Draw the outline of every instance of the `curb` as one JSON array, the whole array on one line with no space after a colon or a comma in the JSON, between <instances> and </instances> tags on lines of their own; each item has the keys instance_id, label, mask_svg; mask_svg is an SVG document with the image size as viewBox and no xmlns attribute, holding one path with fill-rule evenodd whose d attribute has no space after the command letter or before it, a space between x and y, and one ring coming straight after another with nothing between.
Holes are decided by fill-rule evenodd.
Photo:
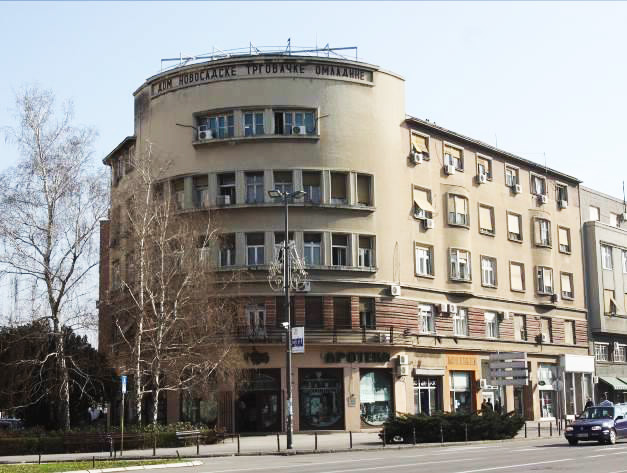
<instances>
[{"instance_id":1,"label":"curb","mask_svg":"<svg viewBox=\"0 0 627 473\"><path fill-rule=\"evenodd\" d=\"M62 473L109 473L129 471L146 470L154 469L173 468L188 467L199 466L203 464L201 461L196 460L189 462L184 462L164 464L141 465L126 467L120 467L100 469L80 470L75 470Z\"/></svg>"}]
</instances>

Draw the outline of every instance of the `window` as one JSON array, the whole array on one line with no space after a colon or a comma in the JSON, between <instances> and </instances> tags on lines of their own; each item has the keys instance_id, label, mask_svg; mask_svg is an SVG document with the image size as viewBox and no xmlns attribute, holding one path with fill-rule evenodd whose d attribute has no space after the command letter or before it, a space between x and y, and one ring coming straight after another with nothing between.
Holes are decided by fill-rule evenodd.
<instances>
[{"instance_id":1,"label":"window","mask_svg":"<svg viewBox=\"0 0 627 473\"><path fill-rule=\"evenodd\" d=\"M264 177L262 172L255 173L245 173L246 181L246 203L251 204L264 202Z\"/></svg>"},{"instance_id":2,"label":"window","mask_svg":"<svg viewBox=\"0 0 627 473\"><path fill-rule=\"evenodd\" d=\"M321 234L313 233L304 233L304 259L306 265L322 265L321 250Z\"/></svg>"},{"instance_id":3,"label":"window","mask_svg":"<svg viewBox=\"0 0 627 473\"><path fill-rule=\"evenodd\" d=\"M252 111L248 112L244 112L244 136L251 136L264 135L264 116L263 111Z\"/></svg>"},{"instance_id":4,"label":"window","mask_svg":"<svg viewBox=\"0 0 627 473\"><path fill-rule=\"evenodd\" d=\"M509 166L505 165L505 185L508 187L512 187L517 184L520 183L519 174L519 170L516 168Z\"/></svg>"},{"instance_id":5,"label":"window","mask_svg":"<svg viewBox=\"0 0 627 473\"><path fill-rule=\"evenodd\" d=\"M413 189L413 210L414 218L419 219L424 219L431 218L432 216L433 209L431 201L431 192L427 189L415 187Z\"/></svg>"},{"instance_id":6,"label":"window","mask_svg":"<svg viewBox=\"0 0 627 473\"><path fill-rule=\"evenodd\" d=\"M428 160L429 158L429 137L412 132L411 135L411 152L414 153L422 154L423 159Z\"/></svg>"},{"instance_id":7,"label":"window","mask_svg":"<svg viewBox=\"0 0 627 473\"><path fill-rule=\"evenodd\" d=\"M560 252L569 254L571 251L570 230L565 227L558 227L558 236L559 250Z\"/></svg>"},{"instance_id":8,"label":"window","mask_svg":"<svg viewBox=\"0 0 627 473\"><path fill-rule=\"evenodd\" d=\"M612 249L613 248L607 245L601 245L602 267L603 269L608 270L612 270L613 268Z\"/></svg>"},{"instance_id":9,"label":"window","mask_svg":"<svg viewBox=\"0 0 627 473\"><path fill-rule=\"evenodd\" d=\"M225 173L223 174L218 174L218 205L232 205L236 203L235 180L235 173Z\"/></svg>"},{"instance_id":10,"label":"window","mask_svg":"<svg viewBox=\"0 0 627 473\"><path fill-rule=\"evenodd\" d=\"M525 292L524 263L510 262L510 290L518 292Z\"/></svg>"},{"instance_id":11,"label":"window","mask_svg":"<svg viewBox=\"0 0 627 473\"><path fill-rule=\"evenodd\" d=\"M604 289L603 293L604 295L604 314L616 314L616 304L614 290L608 289Z\"/></svg>"},{"instance_id":12,"label":"window","mask_svg":"<svg viewBox=\"0 0 627 473\"><path fill-rule=\"evenodd\" d=\"M594 343L594 345L595 357L596 361L609 361L609 345L604 343Z\"/></svg>"},{"instance_id":13,"label":"window","mask_svg":"<svg viewBox=\"0 0 627 473\"><path fill-rule=\"evenodd\" d=\"M320 204L321 200L321 172L303 172L303 189L305 193L305 202Z\"/></svg>"},{"instance_id":14,"label":"window","mask_svg":"<svg viewBox=\"0 0 627 473\"><path fill-rule=\"evenodd\" d=\"M415 413L418 414L431 415L438 411L442 410L441 405L441 392L442 376L415 376L413 380L414 382L414 397Z\"/></svg>"},{"instance_id":15,"label":"window","mask_svg":"<svg viewBox=\"0 0 627 473\"><path fill-rule=\"evenodd\" d=\"M374 237L368 236L359 236L359 263L359 267L368 267L366 268L374 267L374 245L373 243Z\"/></svg>"},{"instance_id":16,"label":"window","mask_svg":"<svg viewBox=\"0 0 627 473\"><path fill-rule=\"evenodd\" d=\"M470 254L467 250L450 249L450 278L454 280L469 281L471 280L470 260Z\"/></svg>"},{"instance_id":17,"label":"window","mask_svg":"<svg viewBox=\"0 0 627 473\"><path fill-rule=\"evenodd\" d=\"M416 275L421 276L433 276L433 248L431 247L416 245L415 248L415 255Z\"/></svg>"},{"instance_id":18,"label":"window","mask_svg":"<svg viewBox=\"0 0 627 473\"><path fill-rule=\"evenodd\" d=\"M348 201L347 196L347 174L345 173L331 172L331 204L347 204Z\"/></svg>"},{"instance_id":19,"label":"window","mask_svg":"<svg viewBox=\"0 0 627 473\"><path fill-rule=\"evenodd\" d=\"M522 216L514 213L507 212L508 238L510 240L518 242L521 242L523 238L522 231Z\"/></svg>"},{"instance_id":20,"label":"window","mask_svg":"<svg viewBox=\"0 0 627 473\"><path fill-rule=\"evenodd\" d=\"M454 335L459 336L468 336L468 313L466 309L459 308L456 314L453 314L453 329Z\"/></svg>"},{"instance_id":21,"label":"window","mask_svg":"<svg viewBox=\"0 0 627 473\"><path fill-rule=\"evenodd\" d=\"M448 201L448 223L453 225L469 226L468 205L468 199L464 197L457 195L449 194Z\"/></svg>"},{"instance_id":22,"label":"window","mask_svg":"<svg viewBox=\"0 0 627 473\"><path fill-rule=\"evenodd\" d=\"M310 328L323 328L323 297L311 297L307 296L309 297L305 297L305 327Z\"/></svg>"},{"instance_id":23,"label":"window","mask_svg":"<svg viewBox=\"0 0 627 473\"><path fill-rule=\"evenodd\" d=\"M375 318L374 301L372 298L359 298L359 305L360 328L372 329L376 328Z\"/></svg>"},{"instance_id":24,"label":"window","mask_svg":"<svg viewBox=\"0 0 627 473\"><path fill-rule=\"evenodd\" d=\"M252 233L246 235L247 255L247 265L264 265L264 233Z\"/></svg>"},{"instance_id":25,"label":"window","mask_svg":"<svg viewBox=\"0 0 627 473\"><path fill-rule=\"evenodd\" d=\"M450 372L450 412L470 412L472 408L471 377L472 372Z\"/></svg>"},{"instance_id":26,"label":"window","mask_svg":"<svg viewBox=\"0 0 627 473\"><path fill-rule=\"evenodd\" d=\"M314 135L316 130L314 112L312 111L275 111L274 114L275 129L274 133L280 135Z\"/></svg>"},{"instance_id":27,"label":"window","mask_svg":"<svg viewBox=\"0 0 627 473\"><path fill-rule=\"evenodd\" d=\"M527 341L527 336L526 319L525 315L520 314L516 314L513 318L514 332L514 336L515 340L522 341Z\"/></svg>"},{"instance_id":28,"label":"window","mask_svg":"<svg viewBox=\"0 0 627 473\"><path fill-rule=\"evenodd\" d=\"M348 235L342 234L332 234L332 265L337 266L348 266Z\"/></svg>"},{"instance_id":29,"label":"window","mask_svg":"<svg viewBox=\"0 0 627 473\"><path fill-rule=\"evenodd\" d=\"M434 325L433 306L428 304L420 304L418 307L420 327L420 332L429 334L435 332Z\"/></svg>"},{"instance_id":30,"label":"window","mask_svg":"<svg viewBox=\"0 0 627 473\"><path fill-rule=\"evenodd\" d=\"M626 359L626 354L625 345L615 343L613 348L612 357L614 362L621 363L625 363Z\"/></svg>"},{"instance_id":31,"label":"window","mask_svg":"<svg viewBox=\"0 0 627 473\"><path fill-rule=\"evenodd\" d=\"M594 221L600 221L600 210L599 208L594 206L590 206L589 209L589 220Z\"/></svg>"},{"instance_id":32,"label":"window","mask_svg":"<svg viewBox=\"0 0 627 473\"><path fill-rule=\"evenodd\" d=\"M372 176L363 174L357 174L357 204L361 206L371 206L372 204L371 188L372 180Z\"/></svg>"},{"instance_id":33,"label":"window","mask_svg":"<svg viewBox=\"0 0 627 473\"><path fill-rule=\"evenodd\" d=\"M177 211L185 208L184 179L176 179L171 182L172 195Z\"/></svg>"},{"instance_id":34,"label":"window","mask_svg":"<svg viewBox=\"0 0 627 473\"><path fill-rule=\"evenodd\" d=\"M486 327L486 337L491 338L499 338L499 323L497 314L494 312L487 312L487 310L484 314Z\"/></svg>"},{"instance_id":35,"label":"window","mask_svg":"<svg viewBox=\"0 0 627 473\"><path fill-rule=\"evenodd\" d=\"M114 260L111 264L111 288L116 289L120 288L122 283L121 278L120 268L120 264L119 260Z\"/></svg>"},{"instance_id":36,"label":"window","mask_svg":"<svg viewBox=\"0 0 627 473\"><path fill-rule=\"evenodd\" d=\"M259 336L263 337L266 333L265 318L265 307L261 305L252 305L245 308L248 336L258 337Z\"/></svg>"},{"instance_id":37,"label":"window","mask_svg":"<svg viewBox=\"0 0 627 473\"><path fill-rule=\"evenodd\" d=\"M542 342L545 343L552 343L552 328L551 319L547 318L541 318L541 330Z\"/></svg>"},{"instance_id":38,"label":"window","mask_svg":"<svg viewBox=\"0 0 627 473\"><path fill-rule=\"evenodd\" d=\"M553 273L552 269L548 267L538 266L537 269L537 292L540 294L553 294Z\"/></svg>"},{"instance_id":39,"label":"window","mask_svg":"<svg viewBox=\"0 0 627 473\"><path fill-rule=\"evenodd\" d=\"M573 345L576 343L575 328L575 322L571 320L568 320L564 321L564 328L565 334L564 339L566 344L570 344Z\"/></svg>"},{"instance_id":40,"label":"window","mask_svg":"<svg viewBox=\"0 0 627 473\"><path fill-rule=\"evenodd\" d=\"M228 138L234 136L234 117L232 113L228 113L222 114L200 118L198 122L198 126L205 126L210 130L213 138Z\"/></svg>"},{"instance_id":41,"label":"window","mask_svg":"<svg viewBox=\"0 0 627 473\"><path fill-rule=\"evenodd\" d=\"M485 175L488 180L492 180L492 160L481 156L477 155L477 175Z\"/></svg>"},{"instance_id":42,"label":"window","mask_svg":"<svg viewBox=\"0 0 627 473\"><path fill-rule=\"evenodd\" d=\"M495 235L494 218L494 209L493 207L480 204L479 207L479 227L480 233L490 235Z\"/></svg>"},{"instance_id":43,"label":"window","mask_svg":"<svg viewBox=\"0 0 627 473\"><path fill-rule=\"evenodd\" d=\"M538 196L546 195L546 178L533 174L531 174L531 193Z\"/></svg>"},{"instance_id":44,"label":"window","mask_svg":"<svg viewBox=\"0 0 627 473\"><path fill-rule=\"evenodd\" d=\"M288 194L293 192L292 172L291 171L274 171L274 189Z\"/></svg>"},{"instance_id":45,"label":"window","mask_svg":"<svg viewBox=\"0 0 627 473\"><path fill-rule=\"evenodd\" d=\"M497 273L496 275L497 266L496 259L491 257L481 256L481 262L482 286L495 287L497 286Z\"/></svg>"},{"instance_id":46,"label":"window","mask_svg":"<svg viewBox=\"0 0 627 473\"><path fill-rule=\"evenodd\" d=\"M619 227L619 214L618 214L611 212L610 211L609 218L609 222L610 226L617 227Z\"/></svg>"},{"instance_id":47,"label":"window","mask_svg":"<svg viewBox=\"0 0 627 473\"><path fill-rule=\"evenodd\" d=\"M556 184L556 199L558 202L563 201L567 203L568 201L568 190L567 186L560 184Z\"/></svg>"},{"instance_id":48,"label":"window","mask_svg":"<svg viewBox=\"0 0 627 473\"><path fill-rule=\"evenodd\" d=\"M334 321L334 328L351 328L351 301L350 297L333 297Z\"/></svg>"},{"instance_id":49,"label":"window","mask_svg":"<svg viewBox=\"0 0 627 473\"><path fill-rule=\"evenodd\" d=\"M540 218L535 218L534 222L535 232L535 236L536 246L549 247L551 246L551 228L550 221L546 219Z\"/></svg>"},{"instance_id":50,"label":"window","mask_svg":"<svg viewBox=\"0 0 627 473\"><path fill-rule=\"evenodd\" d=\"M463 153L462 149L451 146L444 144L444 165L452 165L458 170L463 171Z\"/></svg>"},{"instance_id":51,"label":"window","mask_svg":"<svg viewBox=\"0 0 627 473\"><path fill-rule=\"evenodd\" d=\"M562 272L560 276L561 278L561 295L563 299L574 299L573 282L573 273L568 273Z\"/></svg>"},{"instance_id":52,"label":"window","mask_svg":"<svg viewBox=\"0 0 627 473\"><path fill-rule=\"evenodd\" d=\"M209 207L208 179L207 174L202 176L195 176L193 179L193 186L194 204L196 208L205 208Z\"/></svg>"},{"instance_id":53,"label":"window","mask_svg":"<svg viewBox=\"0 0 627 473\"><path fill-rule=\"evenodd\" d=\"M231 266L235 265L235 234L229 234L227 235L223 235L220 241L219 258L220 256L220 266L222 267Z\"/></svg>"}]
</instances>

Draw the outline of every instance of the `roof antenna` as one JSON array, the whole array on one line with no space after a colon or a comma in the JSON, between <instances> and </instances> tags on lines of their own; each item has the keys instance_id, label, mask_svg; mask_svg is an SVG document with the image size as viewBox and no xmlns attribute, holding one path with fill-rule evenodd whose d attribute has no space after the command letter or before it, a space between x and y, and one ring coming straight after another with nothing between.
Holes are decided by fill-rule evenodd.
<instances>
[{"instance_id":1,"label":"roof antenna","mask_svg":"<svg viewBox=\"0 0 627 473\"><path fill-rule=\"evenodd\" d=\"M623 212L624 214L627 213L627 204L625 196L625 181L622 182L623 188L623 198L624 210Z\"/></svg>"}]
</instances>

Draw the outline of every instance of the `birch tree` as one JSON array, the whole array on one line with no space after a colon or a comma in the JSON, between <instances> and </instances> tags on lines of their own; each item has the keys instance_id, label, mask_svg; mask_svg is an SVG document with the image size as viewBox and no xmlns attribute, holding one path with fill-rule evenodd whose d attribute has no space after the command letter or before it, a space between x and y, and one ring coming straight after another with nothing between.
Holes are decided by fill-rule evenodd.
<instances>
[{"instance_id":1,"label":"birch tree","mask_svg":"<svg viewBox=\"0 0 627 473\"><path fill-rule=\"evenodd\" d=\"M86 326L90 313L88 309L90 290L90 274L98 262L98 236L99 221L107 215L107 200L104 176L92 166L91 154L95 133L92 129L73 125L73 116L71 103L57 109L53 92L29 87L16 96L16 125L4 129L7 139L16 145L20 155L17 164L0 174L0 208L2 215L0 222L0 269L5 274L15 275L33 285L34 298L41 301L32 317L49 322L54 343L43 358L44 363L51 359L56 363L56 381L48 388L58 400L59 428L70 429L70 381L63 334L66 327Z\"/></svg>"}]
</instances>

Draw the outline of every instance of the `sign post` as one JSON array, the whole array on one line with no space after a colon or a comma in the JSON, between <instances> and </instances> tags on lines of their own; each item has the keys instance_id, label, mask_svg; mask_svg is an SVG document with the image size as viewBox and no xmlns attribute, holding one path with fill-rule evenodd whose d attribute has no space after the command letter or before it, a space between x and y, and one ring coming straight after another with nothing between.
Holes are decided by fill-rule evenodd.
<instances>
[{"instance_id":1,"label":"sign post","mask_svg":"<svg viewBox=\"0 0 627 473\"><path fill-rule=\"evenodd\" d=\"M120 452L120 456L123 456L124 427L125 407L125 396L127 389L127 376L123 374L120 378L121 382L122 404L121 409L120 425L121 435Z\"/></svg>"},{"instance_id":2,"label":"sign post","mask_svg":"<svg viewBox=\"0 0 627 473\"><path fill-rule=\"evenodd\" d=\"M305 353L305 348L304 327L292 327L292 353Z\"/></svg>"},{"instance_id":3,"label":"sign post","mask_svg":"<svg viewBox=\"0 0 627 473\"><path fill-rule=\"evenodd\" d=\"M490 384L497 386L524 386L528 385L528 378L527 355L525 352L514 352L510 353L491 353L489 359Z\"/></svg>"}]
</instances>

